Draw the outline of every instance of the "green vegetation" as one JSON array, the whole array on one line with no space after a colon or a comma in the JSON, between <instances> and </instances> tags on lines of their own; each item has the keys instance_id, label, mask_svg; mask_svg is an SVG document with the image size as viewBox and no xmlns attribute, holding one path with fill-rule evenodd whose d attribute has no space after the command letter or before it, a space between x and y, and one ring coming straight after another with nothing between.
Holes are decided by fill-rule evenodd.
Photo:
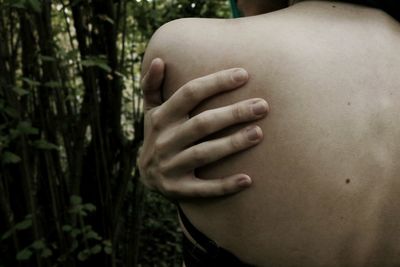
<instances>
[{"instance_id":1,"label":"green vegetation","mask_svg":"<svg viewBox=\"0 0 400 267\"><path fill-rule=\"evenodd\" d=\"M175 207L158 195L146 191L140 184L136 160L143 136L142 126L143 120L140 86L140 66L146 45L153 32L165 22L182 17L226 17L229 13L227 1L152 0L0 0L0 267L35 266L181 266L179 236Z\"/></svg>"}]
</instances>

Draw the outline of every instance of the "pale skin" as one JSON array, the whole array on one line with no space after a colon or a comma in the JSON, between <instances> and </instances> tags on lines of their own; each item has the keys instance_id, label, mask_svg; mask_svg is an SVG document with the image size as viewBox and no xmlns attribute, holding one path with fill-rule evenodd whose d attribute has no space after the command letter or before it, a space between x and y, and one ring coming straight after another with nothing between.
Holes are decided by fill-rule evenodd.
<instances>
[{"instance_id":1,"label":"pale skin","mask_svg":"<svg viewBox=\"0 0 400 267\"><path fill-rule=\"evenodd\" d=\"M255 127L251 132L248 128L234 134L222 141L202 144L202 155L193 154L194 149L186 150L184 155L189 159L184 162L174 161L176 165L170 167L168 173L162 168L160 161L170 161L196 142L207 135L232 125L257 120L267 115L269 108L268 103L263 99L248 99L217 110L204 112L195 118L189 120L188 113L194 109L199 102L227 90L235 90L246 84L249 78L247 71L242 68L233 68L213 73L199 79L195 79L182 86L178 91L184 94L193 87L202 92L201 98L193 102L188 101L177 94L171 97L170 102L162 103L162 85L165 73L165 64L161 58L154 58L150 64L146 72L142 74L142 88L144 96L145 122L145 134L144 143L138 160L142 181L149 189L157 191L170 199L177 199L203 197L216 197L236 193L250 186L252 181L250 176L244 173L239 173L225 177L221 177L214 179L199 179L194 173L195 169L204 165L204 162L199 162L196 157L206 158L208 163L255 146L262 140L263 134L259 127ZM249 16L270 12L287 6L287 1L276 0L272 1L239 0L238 5L244 15ZM184 131L183 135L195 137L183 144L181 139L171 137L175 131ZM176 116L168 106L186 106L185 111ZM154 144L167 143L167 146L155 148ZM159 125L154 125L154 121L162 122ZM188 121L183 128L182 121Z\"/></svg>"},{"instance_id":2,"label":"pale skin","mask_svg":"<svg viewBox=\"0 0 400 267\"><path fill-rule=\"evenodd\" d=\"M214 197L232 194L244 189L251 185L251 177L246 174L242 173L216 179L199 179L194 174L194 170L204 164L200 162L186 161L184 165L171 166L179 171L181 166L185 169L189 168L190 172L180 173L166 173L161 167L160 158L173 158L183 151L181 140L169 138L171 132L176 131L177 127L188 114L181 114L181 117L176 117L163 107L170 103L163 103L161 94L165 71L165 64L162 59L156 58L151 63L146 73L142 74L142 87L144 95L145 123L145 139L138 161L141 174L142 182L150 189L158 192L171 199L203 197ZM184 129L187 136L198 134L199 138L210 134L210 130L205 131L201 125L214 125L214 132L230 125L242 123L246 121L256 120L268 113L269 108L268 103L258 101L263 108L258 108L257 114L242 111L250 110L255 99L248 101L242 101L231 107L210 112L206 112L200 116L202 120L201 124L195 123L199 116ZM182 87L180 91L187 91L188 85L195 84L198 90L209 92L202 97L207 98L219 93L224 90L232 90L237 89L248 81L248 75L245 69L241 69L241 81L235 82L233 74L239 69L233 69L226 71L220 71L195 80ZM262 130L257 127L257 132L252 134L258 138L250 141L245 133L232 135L231 140L236 140L235 142L211 144L203 144L201 158L217 160L221 157L230 155L247 149L257 144L262 140ZM278 10L287 6L287 1L277 0L266 1L252 0L238 0L238 6L244 16L252 16ZM182 98L175 100L174 96L171 104L179 106L189 104L186 110L193 110L198 102L188 103ZM168 139L168 149L154 149L153 144L160 143L157 141ZM151 122L155 120L162 121L165 117L175 119L156 126ZM226 152L219 157L215 158L216 154L222 150ZM193 149L187 151L193 160ZM246 114L246 116L237 116L240 114ZM156 112L156 110L163 110L163 112ZM292 4L296 1L288 1ZM185 146L191 146L188 142ZM203 83L204 79L208 82Z\"/></svg>"},{"instance_id":3,"label":"pale skin","mask_svg":"<svg viewBox=\"0 0 400 267\"><path fill-rule=\"evenodd\" d=\"M164 70L164 63L159 59L154 59L151 64L149 72L143 77L145 106L145 140L139 160L139 164L144 182L149 188L157 190L172 199L191 197L212 197L234 193L249 186L252 182L248 175L241 173L210 180L200 179L195 176L194 169L255 145L261 141L262 133L259 127L247 128L221 140L203 143L190 147L194 143L208 135L231 125L259 119L265 116L268 109L267 103L261 99L249 99L217 109L206 111L192 118L188 117L189 112L193 110L200 102L216 94L237 89L248 81L248 74L244 69L236 68L217 72L189 82L181 87L167 102L161 104L160 87ZM194 89L197 93L196 99L190 98ZM208 159L199 163L198 157ZM197 152L200 148L203 151L201 155Z\"/></svg>"},{"instance_id":4,"label":"pale skin","mask_svg":"<svg viewBox=\"0 0 400 267\"><path fill-rule=\"evenodd\" d=\"M397 162L400 157L400 81L399 77L400 61L400 24L382 11L360 6L342 3L306 1L276 12L232 21L196 19L179 20L166 25L156 33L149 47L144 65L145 69L150 65L151 58L162 57L167 65L164 88L167 98L187 82L218 70L240 65L248 71L250 79L243 87L208 100L195 110L194 116L207 110L229 105L243 99L267 99L271 107L269 117L255 122L265 134L263 141L253 148L201 169L197 174L202 178L228 177L234 173L245 173L252 178L252 186L237 194L219 199L180 201L181 206L194 225L211 238L246 262L258 266L398 266L400 262L400 217L400 180L400 167ZM234 127L212 137L221 138L246 126ZM164 165L166 170L177 161Z\"/></svg>"}]
</instances>

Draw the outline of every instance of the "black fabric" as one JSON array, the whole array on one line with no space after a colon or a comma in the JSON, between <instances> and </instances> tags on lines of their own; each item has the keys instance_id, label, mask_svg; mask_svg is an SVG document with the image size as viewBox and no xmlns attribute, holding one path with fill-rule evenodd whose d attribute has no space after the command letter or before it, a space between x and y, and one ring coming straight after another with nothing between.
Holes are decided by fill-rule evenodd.
<instances>
[{"instance_id":1,"label":"black fabric","mask_svg":"<svg viewBox=\"0 0 400 267\"><path fill-rule=\"evenodd\" d=\"M244 263L238 259L235 255L223 248L217 245L214 241L210 239L202 233L196 228L192 224L180 208L178 207L179 212L181 220L185 228L190 235L195 240L196 244L191 241L184 235L183 242L183 257L186 267L219 267L223 266L236 267L253 267L251 265Z\"/></svg>"}]
</instances>

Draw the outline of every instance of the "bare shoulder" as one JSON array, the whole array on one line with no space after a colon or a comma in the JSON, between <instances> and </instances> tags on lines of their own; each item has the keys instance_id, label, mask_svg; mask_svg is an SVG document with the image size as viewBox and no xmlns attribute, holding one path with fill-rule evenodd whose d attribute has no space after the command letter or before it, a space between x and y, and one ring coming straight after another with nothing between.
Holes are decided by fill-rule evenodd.
<instances>
[{"instance_id":1,"label":"bare shoulder","mask_svg":"<svg viewBox=\"0 0 400 267\"><path fill-rule=\"evenodd\" d=\"M202 232L247 262L260 266L273 265L285 265L320 266L327 262L338 262L337 266L349 265L341 259L344 244L349 244L349 255L388 255L384 248L398 251L399 223L384 223L394 214L399 214L398 176L399 172L397 161L400 149L396 142L400 135L400 106L396 104L400 101L398 70L400 66L400 24L379 10L347 4L307 1L290 8L269 14L236 20L183 19L166 24L156 32L148 48L145 61L155 57L162 57L167 65L167 75L164 87L169 93L186 81L224 68L243 67L248 70L251 78L243 89L214 98L204 105L208 108L251 97L266 98L272 108L268 118L258 123L268 135L258 147L198 171L205 177L223 177L233 173L245 172L253 178L254 185L244 192L220 201L201 203L183 203L182 207L189 218ZM388 218L382 216L381 208L385 209ZM382 236L382 240L374 240L375 234ZM296 253L287 254L296 247Z\"/></svg>"},{"instance_id":2,"label":"bare shoulder","mask_svg":"<svg viewBox=\"0 0 400 267\"><path fill-rule=\"evenodd\" d=\"M218 33L219 29L223 27L223 25L229 24L228 20L218 19L189 18L180 19L174 20L163 25L154 33L147 47L143 64L143 68L147 69L149 62L155 57L160 57L169 62L174 61L178 61L183 58L195 53L200 50L210 50L213 46L213 42L218 41L218 39L214 39L210 38L212 35L221 37Z\"/></svg>"},{"instance_id":3,"label":"bare shoulder","mask_svg":"<svg viewBox=\"0 0 400 267\"><path fill-rule=\"evenodd\" d=\"M256 66L251 64L252 58L257 57L260 50L256 47L263 44L263 40L272 40L274 35L274 29L273 24L269 23L264 27L262 37L258 40L254 40L254 36L250 34L253 28L261 27L263 23L259 18L253 18L233 19L210 19L188 18L176 20L168 23L164 25L155 32L148 46L142 70L146 70L151 60L156 57L160 57L165 61L167 73L164 88L167 96L171 95L173 91L192 79L225 69L239 67L243 67ZM263 48L263 54L276 55L272 52L264 53L264 51L269 51L271 46ZM262 16L264 20L273 21L269 14ZM269 64L269 58L263 58L263 64Z\"/></svg>"},{"instance_id":4,"label":"bare shoulder","mask_svg":"<svg viewBox=\"0 0 400 267\"><path fill-rule=\"evenodd\" d=\"M376 29L384 25L391 29L398 27L398 23L389 19L383 12L360 6L337 3L333 6L329 3L311 1L264 15L238 19L211 19L189 18L175 20L164 25L156 31L148 46L142 70L146 70L152 58L161 57L167 64L167 78L166 89L179 87L184 83L194 78L227 68L240 67L255 69L255 73L269 73L281 70L285 73L294 72L298 73L303 70L313 75L322 75L317 72L320 68L321 59L354 58L354 53L358 51L368 51L360 49L375 41L377 46L390 44ZM372 31L377 38L371 38ZM361 54L359 58L366 58ZM342 48L339 52L338 47Z\"/></svg>"}]
</instances>

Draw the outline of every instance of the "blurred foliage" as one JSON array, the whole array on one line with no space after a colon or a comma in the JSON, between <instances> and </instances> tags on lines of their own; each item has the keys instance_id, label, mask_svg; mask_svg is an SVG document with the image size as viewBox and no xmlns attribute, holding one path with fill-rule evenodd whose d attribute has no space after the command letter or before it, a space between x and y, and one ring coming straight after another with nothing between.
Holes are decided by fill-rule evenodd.
<instances>
[{"instance_id":1,"label":"blurred foliage","mask_svg":"<svg viewBox=\"0 0 400 267\"><path fill-rule=\"evenodd\" d=\"M139 174L135 165L138 150L143 139L143 123L142 100L139 86L140 66L146 45L153 32L165 22L181 17L229 17L228 1L150 0L0 0L0 267L33 266L181 266L180 230L177 223L175 207L160 196L145 191L139 181Z\"/></svg>"},{"instance_id":2,"label":"blurred foliage","mask_svg":"<svg viewBox=\"0 0 400 267\"><path fill-rule=\"evenodd\" d=\"M162 196L154 193L147 193L144 202L145 211L143 218L143 228L141 232L141 236L139 262L143 264L143 266L178 267L182 267L181 250L181 234L182 234L177 221L177 212L175 206L171 203L167 202Z\"/></svg>"}]
</instances>

